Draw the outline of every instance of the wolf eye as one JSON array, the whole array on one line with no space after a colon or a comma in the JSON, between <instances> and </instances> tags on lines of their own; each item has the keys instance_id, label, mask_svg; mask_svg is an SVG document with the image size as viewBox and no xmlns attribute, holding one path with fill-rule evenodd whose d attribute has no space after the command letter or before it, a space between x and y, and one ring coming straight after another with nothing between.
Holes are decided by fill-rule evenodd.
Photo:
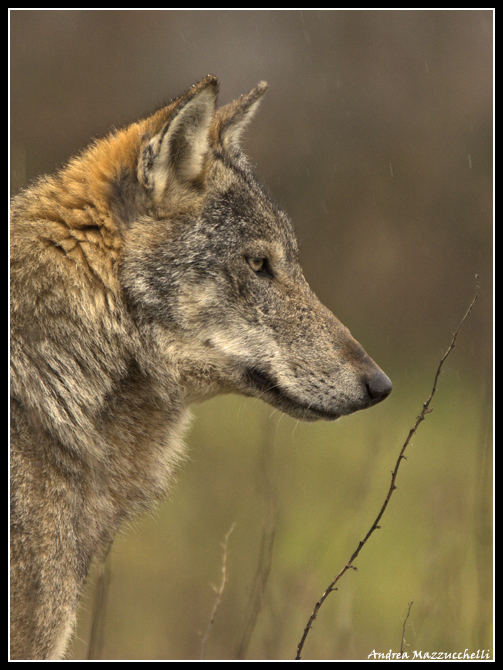
<instances>
[{"instance_id":1,"label":"wolf eye","mask_svg":"<svg viewBox=\"0 0 503 670\"><path fill-rule=\"evenodd\" d=\"M263 270L265 266L266 259L257 257L258 258L251 257L247 259L248 263L253 271L257 273Z\"/></svg>"},{"instance_id":2,"label":"wolf eye","mask_svg":"<svg viewBox=\"0 0 503 670\"><path fill-rule=\"evenodd\" d=\"M246 260L250 267L257 275L273 277L273 273L272 272L267 258L261 257L246 257Z\"/></svg>"}]
</instances>

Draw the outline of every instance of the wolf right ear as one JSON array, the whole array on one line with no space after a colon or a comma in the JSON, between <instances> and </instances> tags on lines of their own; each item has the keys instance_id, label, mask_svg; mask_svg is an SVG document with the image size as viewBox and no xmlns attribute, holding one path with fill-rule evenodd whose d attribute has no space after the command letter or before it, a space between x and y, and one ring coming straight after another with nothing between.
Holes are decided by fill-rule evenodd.
<instances>
[{"instance_id":1,"label":"wolf right ear","mask_svg":"<svg viewBox=\"0 0 503 670\"><path fill-rule=\"evenodd\" d=\"M157 196L163 193L169 181L174 178L180 183L189 185L201 178L209 145L208 131L215 112L218 83L214 76L209 75L189 89L179 101L165 125L148 142L143 148L138 165L138 178L142 184Z\"/></svg>"}]
</instances>

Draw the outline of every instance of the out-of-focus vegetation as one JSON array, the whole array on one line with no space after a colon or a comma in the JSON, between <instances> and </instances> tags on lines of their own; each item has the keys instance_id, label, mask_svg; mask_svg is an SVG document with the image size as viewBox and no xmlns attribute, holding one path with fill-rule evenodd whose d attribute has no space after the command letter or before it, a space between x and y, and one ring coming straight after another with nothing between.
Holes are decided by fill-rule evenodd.
<instances>
[{"instance_id":1,"label":"out-of-focus vegetation","mask_svg":"<svg viewBox=\"0 0 503 670\"><path fill-rule=\"evenodd\" d=\"M304 649L304 659L364 659L373 651L399 650L407 603L414 601L406 631L407 649L454 651L492 649L492 14L488 11L115 11L13 11L11 15L11 184L13 194L35 176L52 171L96 136L145 114L210 71L221 80L220 102L226 103L265 78L271 87L249 132L247 147L262 179L291 216L299 237L305 274L319 296L349 328L394 381L393 393L383 404L333 423L301 424L254 400L228 396L195 407L193 427L187 436L190 456L168 501L126 529L113 546L102 655L106 659L198 659L220 578L223 537L235 522L228 544L227 583L206 647L206 658L292 659L313 605L368 529L384 497L398 450L429 392L435 368L473 292L475 272L480 275L481 296L442 375L431 413L420 427L399 474L398 486L381 525L357 559L358 572L350 571L323 606ZM86 658L94 577L89 577L70 658Z\"/></svg>"},{"instance_id":2,"label":"out-of-focus vegetation","mask_svg":"<svg viewBox=\"0 0 503 670\"><path fill-rule=\"evenodd\" d=\"M400 447L431 386L431 378L423 374L413 381L416 397L410 391L410 379L397 374L392 398L381 406L333 423L301 424L253 401L228 396L199 406L190 435L190 461L182 471L172 499L163 504L156 515L140 520L117 540L111 552L111 579L102 658L197 659L215 598L212 586L220 583L221 540L234 522L235 528L228 543L227 584L206 649L206 658L237 659L252 607L263 543L272 547L270 571L245 659L294 659L296 647L315 602L369 528L386 493L390 474ZM474 404L470 393L458 383L459 369L453 361L441 381L434 409L421 426L401 470L396 491L379 529L370 540L357 560L358 572L349 572L321 610L304 648L304 659L365 658L373 649L399 651L402 625L409 601L415 601L405 636L412 649L453 651L491 648L491 444L488 423L487 397ZM85 658L93 591L87 590L73 656Z\"/></svg>"}]
</instances>

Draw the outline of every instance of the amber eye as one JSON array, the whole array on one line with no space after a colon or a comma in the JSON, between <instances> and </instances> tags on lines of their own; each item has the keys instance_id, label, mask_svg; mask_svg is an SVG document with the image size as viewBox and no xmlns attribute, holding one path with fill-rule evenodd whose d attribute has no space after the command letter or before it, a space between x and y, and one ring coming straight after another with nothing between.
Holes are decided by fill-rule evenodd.
<instances>
[{"instance_id":1,"label":"amber eye","mask_svg":"<svg viewBox=\"0 0 503 670\"><path fill-rule=\"evenodd\" d=\"M267 278L271 279L274 278L274 274L270 265L268 258L264 257L254 256L245 256L246 261L255 274L263 278Z\"/></svg>"},{"instance_id":2,"label":"amber eye","mask_svg":"<svg viewBox=\"0 0 503 670\"><path fill-rule=\"evenodd\" d=\"M248 256L247 261L251 268L254 272L258 273L264 270L266 265L266 260L265 258L255 257L249 257Z\"/></svg>"}]
</instances>

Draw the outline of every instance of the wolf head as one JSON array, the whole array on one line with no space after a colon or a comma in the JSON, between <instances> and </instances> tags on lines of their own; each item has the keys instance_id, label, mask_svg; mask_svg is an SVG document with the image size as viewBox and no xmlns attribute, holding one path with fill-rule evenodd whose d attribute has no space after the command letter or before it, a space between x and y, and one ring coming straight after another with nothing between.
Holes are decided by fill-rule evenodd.
<instances>
[{"instance_id":1,"label":"wolf head","mask_svg":"<svg viewBox=\"0 0 503 670\"><path fill-rule=\"evenodd\" d=\"M295 235L288 216L275 205L257 181L252 167L240 148L240 137L254 114L267 87L263 82L236 101L216 110L217 80L209 75L168 106L137 125L139 137L134 176L126 171L116 182L116 210L123 219L125 244L121 270L127 300L137 319L157 333L160 347L184 377L188 396L195 400L219 392L236 392L260 398L294 417L307 420L335 418L370 406L384 399L391 392L391 382L344 326L315 296L303 275Z\"/></svg>"}]
</instances>

